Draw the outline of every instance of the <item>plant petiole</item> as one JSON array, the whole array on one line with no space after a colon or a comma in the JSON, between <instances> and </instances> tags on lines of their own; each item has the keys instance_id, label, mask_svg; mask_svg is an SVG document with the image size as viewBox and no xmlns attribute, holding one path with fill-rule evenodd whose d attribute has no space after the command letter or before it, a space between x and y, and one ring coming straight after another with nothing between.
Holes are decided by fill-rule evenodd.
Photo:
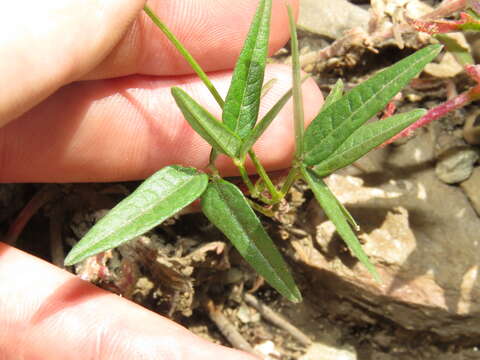
<instances>
[{"instance_id":1,"label":"plant petiole","mask_svg":"<svg viewBox=\"0 0 480 360\"><path fill-rule=\"evenodd\" d=\"M251 207L256 211L267 217L272 218L274 217L274 214L272 210L261 205L250 199L247 199Z\"/></svg>"},{"instance_id":2,"label":"plant petiole","mask_svg":"<svg viewBox=\"0 0 480 360\"><path fill-rule=\"evenodd\" d=\"M239 172L244 183L247 187L249 191L251 196L255 198L258 198L259 194L256 187L253 184L249 177L245 167L244 165L244 161L243 161L239 159L233 159L233 161Z\"/></svg>"},{"instance_id":3,"label":"plant petiole","mask_svg":"<svg viewBox=\"0 0 480 360\"><path fill-rule=\"evenodd\" d=\"M296 148L295 153L295 159L300 162L303 160L304 152L304 113L302 96L301 85L302 87L301 74L301 68L299 60L299 53L297 33L295 21L291 7L288 4L287 6L291 36L292 66L293 89L294 111L294 119L295 141Z\"/></svg>"},{"instance_id":4,"label":"plant petiole","mask_svg":"<svg viewBox=\"0 0 480 360\"><path fill-rule=\"evenodd\" d=\"M282 186L280 190L280 194L281 198L285 197L288 192L295 181L299 178L300 174L300 170L298 166L293 166L290 170L285 181Z\"/></svg>"},{"instance_id":5,"label":"plant petiole","mask_svg":"<svg viewBox=\"0 0 480 360\"><path fill-rule=\"evenodd\" d=\"M251 160L256 169L257 173L264 182L267 189L271 196L271 201L274 203L278 202L282 197L273 183L262 164L260 162L253 150L250 150L248 153Z\"/></svg>"},{"instance_id":6,"label":"plant petiole","mask_svg":"<svg viewBox=\"0 0 480 360\"><path fill-rule=\"evenodd\" d=\"M219 105L222 110L225 102L215 87L201 67L198 63L172 32L168 28L153 11L148 5L145 5L144 8L145 13L149 16L152 21L166 36L185 59L196 73L208 89Z\"/></svg>"}]
</instances>

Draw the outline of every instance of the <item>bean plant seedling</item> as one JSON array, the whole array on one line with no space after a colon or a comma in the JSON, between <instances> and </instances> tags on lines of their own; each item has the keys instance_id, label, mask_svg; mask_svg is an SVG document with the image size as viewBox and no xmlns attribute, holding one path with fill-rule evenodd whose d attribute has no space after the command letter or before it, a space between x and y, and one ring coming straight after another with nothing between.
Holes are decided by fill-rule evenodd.
<instances>
[{"instance_id":1,"label":"bean plant seedling","mask_svg":"<svg viewBox=\"0 0 480 360\"><path fill-rule=\"evenodd\" d=\"M230 87L224 100L195 60L147 5L144 10L186 59L212 93L222 110L222 120L218 120L182 89L174 86L170 91L186 120L197 133L213 147L207 173L177 165L168 166L160 170L142 183L134 192L115 207L91 229L71 251L65 261L65 265L72 265L88 257L117 246L148 231L200 197L202 212L232 243L249 264L276 290L291 301L301 301L301 295L284 260L263 226L255 211L276 204L283 199L296 179L303 178L351 251L366 267L375 278L379 279L378 273L363 250L352 228L358 228L352 217L331 192L323 180L325 176L352 163L405 128L424 114L424 110L418 109L375 122L364 124L383 109L389 101L439 53L441 45L429 46L382 71L344 95L342 81L338 82L327 98L320 112L305 130L304 124L298 44L295 23L289 8L292 52L293 88L282 96L265 116L259 119L259 108L267 56L272 0L260 0L258 7L234 71ZM282 185L277 187L266 172L252 148L292 95L294 104L293 125L296 149L289 173ZM249 191L249 198L234 184L222 178L215 166L217 154L224 154L231 158ZM259 181L253 184L244 166L248 156L259 174Z\"/></svg>"}]
</instances>

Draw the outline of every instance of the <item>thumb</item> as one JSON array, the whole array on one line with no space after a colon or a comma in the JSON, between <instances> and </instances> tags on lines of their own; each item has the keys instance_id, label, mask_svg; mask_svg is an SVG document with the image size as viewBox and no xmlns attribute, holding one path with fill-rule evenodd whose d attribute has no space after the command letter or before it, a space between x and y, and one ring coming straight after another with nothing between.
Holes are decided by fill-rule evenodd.
<instances>
[{"instance_id":1,"label":"thumb","mask_svg":"<svg viewBox=\"0 0 480 360\"><path fill-rule=\"evenodd\" d=\"M253 356L212 344L195 336L177 324L129 301L95 287L72 275L43 261L0 242L0 323L2 327L0 333L0 359L68 359L72 360L89 359L115 360L134 359L191 359L204 360L217 359L240 360L256 360Z\"/></svg>"},{"instance_id":2,"label":"thumb","mask_svg":"<svg viewBox=\"0 0 480 360\"><path fill-rule=\"evenodd\" d=\"M26 1L1 1L0 6L0 72L2 76L2 90L0 94L0 126L19 116L51 94L61 86L79 78L103 60L119 41L144 4L146 0L98 0L94 1L74 0L46 0L42 1L28 0Z\"/></svg>"}]
</instances>

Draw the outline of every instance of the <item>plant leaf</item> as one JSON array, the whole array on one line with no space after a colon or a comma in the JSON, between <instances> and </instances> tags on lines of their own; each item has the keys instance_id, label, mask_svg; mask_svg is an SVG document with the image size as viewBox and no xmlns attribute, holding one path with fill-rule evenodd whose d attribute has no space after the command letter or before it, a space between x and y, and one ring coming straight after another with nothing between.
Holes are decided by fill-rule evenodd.
<instances>
[{"instance_id":1,"label":"plant leaf","mask_svg":"<svg viewBox=\"0 0 480 360\"><path fill-rule=\"evenodd\" d=\"M236 157L241 145L241 139L200 105L184 91L174 86L171 90L173 96L177 104L181 110L185 118L192 128L216 150L225 154L231 157Z\"/></svg>"},{"instance_id":2,"label":"plant leaf","mask_svg":"<svg viewBox=\"0 0 480 360\"><path fill-rule=\"evenodd\" d=\"M307 129L305 133L305 153L304 164L309 165L315 165L326 159L330 155L357 129L364 123L385 107L390 99L396 94L434 58L441 51L442 45L431 45L423 49L387 68L353 89L340 99L333 103L324 110L320 112Z\"/></svg>"},{"instance_id":3,"label":"plant leaf","mask_svg":"<svg viewBox=\"0 0 480 360\"><path fill-rule=\"evenodd\" d=\"M371 150L380 145L413 123L427 112L422 109L417 109L406 113L392 116L383 120L379 120L365 125L356 130L345 142L341 144L339 148L324 161L314 166L313 169L321 178L354 162Z\"/></svg>"},{"instance_id":4,"label":"plant leaf","mask_svg":"<svg viewBox=\"0 0 480 360\"><path fill-rule=\"evenodd\" d=\"M198 172L194 169L177 166L168 166L157 172L146 180L131 194L111 210L90 230L70 252L65 260L65 265L72 265L88 257L117 246L131 239L144 233L158 225L198 198L204 191L208 183L208 176Z\"/></svg>"},{"instance_id":5,"label":"plant leaf","mask_svg":"<svg viewBox=\"0 0 480 360\"><path fill-rule=\"evenodd\" d=\"M263 84L261 92L261 99L263 99L269 92L274 86L278 81L276 78L273 78L269 80L264 84Z\"/></svg>"},{"instance_id":6,"label":"plant leaf","mask_svg":"<svg viewBox=\"0 0 480 360\"><path fill-rule=\"evenodd\" d=\"M344 88L344 84L342 80L338 79L334 86L328 95L322 107L322 110L325 109L333 103L340 99L343 95Z\"/></svg>"},{"instance_id":7,"label":"plant leaf","mask_svg":"<svg viewBox=\"0 0 480 360\"><path fill-rule=\"evenodd\" d=\"M242 193L236 186L222 179L214 179L208 186L201 199L202 210L210 221L223 232L249 264L271 285L285 297L294 302L301 301L301 295L281 255Z\"/></svg>"},{"instance_id":8,"label":"plant leaf","mask_svg":"<svg viewBox=\"0 0 480 360\"><path fill-rule=\"evenodd\" d=\"M312 190L316 198L328 217L336 227L337 231L346 243L352 252L369 271L376 280L380 281L379 275L375 267L370 261L364 251L359 241L353 232L336 198L322 179L312 171L303 166L301 167L302 175Z\"/></svg>"},{"instance_id":9,"label":"plant leaf","mask_svg":"<svg viewBox=\"0 0 480 360\"><path fill-rule=\"evenodd\" d=\"M268 48L268 44L270 28L271 0L260 0L256 13L233 73L232 81L226 98L223 110L223 121L227 126L230 129L241 138L245 137L253 127L258 117L259 108Z\"/></svg>"}]
</instances>

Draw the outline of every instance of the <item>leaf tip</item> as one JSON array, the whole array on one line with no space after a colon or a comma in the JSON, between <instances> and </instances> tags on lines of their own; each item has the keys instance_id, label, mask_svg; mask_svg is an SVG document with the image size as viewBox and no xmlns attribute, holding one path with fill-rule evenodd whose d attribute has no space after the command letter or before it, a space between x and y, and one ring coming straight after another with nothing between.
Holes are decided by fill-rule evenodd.
<instances>
[{"instance_id":1,"label":"leaf tip","mask_svg":"<svg viewBox=\"0 0 480 360\"><path fill-rule=\"evenodd\" d=\"M299 303L303 301L303 299L301 293L297 287L296 286L293 290L287 297L288 300L294 303Z\"/></svg>"},{"instance_id":2,"label":"leaf tip","mask_svg":"<svg viewBox=\"0 0 480 360\"><path fill-rule=\"evenodd\" d=\"M76 254L75 247L68 253L64 261L64 265L67 266L71 266L79 262L83 259Z\"/></svg>"},{"instance_id":3,"label":"leaf tip","mask_svg":"<svg viewBox=\"0 0 480 360\"><path fill-rule=\"evenodd\" d=\"M171 90L172 95L175 96L181 93L181 89L178 87L174 87L176 86L172 87L171 86L170 92Z\"/></svg>"}]
</instances>

